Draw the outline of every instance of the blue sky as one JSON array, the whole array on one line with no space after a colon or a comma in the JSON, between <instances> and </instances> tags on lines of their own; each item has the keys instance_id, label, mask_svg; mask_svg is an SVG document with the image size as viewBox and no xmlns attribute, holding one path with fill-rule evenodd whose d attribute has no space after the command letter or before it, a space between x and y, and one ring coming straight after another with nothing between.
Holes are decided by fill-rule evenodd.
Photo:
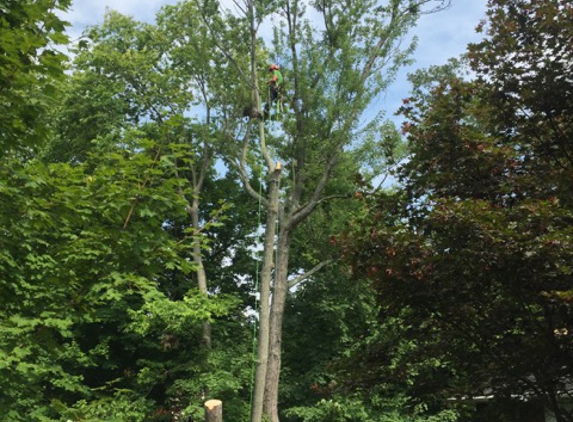
<instances>
[{"instance_id":1,"label":"blue sky","mask_svg":"<svg viewBox=\"0 0 573 422\"><path fill-rule=\"evenodd\" d=\"M451 8L436 14L422 16L417 26L412 33L419 38L418 47L414 55L415 63L401 71L395 82L374 107L386 109L390 118L401 103L401 99L408 96L410 89L406 77L407 73L420 68L443 64L451 57L457 57L464 52L468 43L475 42L481 40L481 34L476 34L475 28L485 16L487 0L452 0ZM164 5L177 3L177 0L75 0L71 9L65 17L72 25L69 32L72 39L78 37L87 26L100 24L103 20L106 7L131 16L138 20L152 22L158 10Z\"/></svg>"},{"instance_id":2,"label":"blue sky","mask_svg":"<svg viewBox=\"0 0 573 422\"><path fill-rule=\"evenodd\" d=\"M418 46L413 57L415 62L400 72L396 80L390 87L385 97L381 101L380 107L387 109L389 114L394 112L402 103L402 99L407 97L410 91L410 86L407 80L407 74L417 69L424 68L434 65L445 64L449 58L458 57L466 51L466 47L469 43L481 41L483 34L477 34L475 30L480 21L485 18L487 0L452 0L451 8L436 14L422 16L412 34L418 37Z\"/></svg>"}]
</instances>

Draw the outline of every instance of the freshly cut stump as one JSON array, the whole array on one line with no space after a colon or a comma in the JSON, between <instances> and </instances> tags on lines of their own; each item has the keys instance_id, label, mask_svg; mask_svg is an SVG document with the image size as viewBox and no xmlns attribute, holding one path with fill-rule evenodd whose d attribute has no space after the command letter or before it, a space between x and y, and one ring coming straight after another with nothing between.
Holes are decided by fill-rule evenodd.
<instances>
[{"instance_id":1,"label":"freshly cut stump","mask_svg":"<svg viewBox=\"0 0 573 422\"><path fill-rule=\"evenodd\" d=\"M214 399L204 402L205 412L205 422L222 422L222 401Z\"/></svg>"}]
</instances>

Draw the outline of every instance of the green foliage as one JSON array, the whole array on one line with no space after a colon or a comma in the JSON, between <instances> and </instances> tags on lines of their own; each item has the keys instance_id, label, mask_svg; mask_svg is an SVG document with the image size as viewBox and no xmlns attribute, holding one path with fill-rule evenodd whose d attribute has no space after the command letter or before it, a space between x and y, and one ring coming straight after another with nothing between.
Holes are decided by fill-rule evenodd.
<instances>
[{"instance_id":1,"label":"green foliage","mask_svg":"<svg viewBox=\"0 0 573 422\"><path fill-rule=\"evenodd\" d=\"M287 415L294 416L303 421L314 422L331 421L335 422L358 421L372 422L374 419L371 418L363 403L359 400L348 398L339 398L338 400L334 399L322 399L313 408L293 408L288 410Z\"/></svg>"},{"instance_id":2,"label":"green foliage","mask_svg":"<svg viewBox=\"0 0 573 422\"><path fill-rule=\"evenodd\" d=\"M141 308L135 311L131 311L132 324L127 329L141 335L145 335L152 330L162 332L169 332L175 335L181 335L195 326L196 327L200 322L205 321L226 315L232 307L237 305L236 301L230 297L217 296L214 300L209 298L197 291L191 291L180 301L173 301L164 296L149 298Z\"/></svg>"},{"instance_id":3,"label":"green foliage","mask_svg":"<svg viewBox=\"0 0 573 422\"><path fill-rule=\"evenodd\" d=\"M59 162L62 169L77 169L89 188L101 195L84 199L85 226L91 227L75 240L81 254L96 244L107 250L90 253L99 264L84 258L78 283L94 285L80 296L83 305L72 335L86 357L66 369L83 376L84 394L60 399L61 406L71 406L68 414L77 419L117 418L120 413L128 420L162 420L201 413L206 391L225 396L226 411L246 416L250 362L249 358L250 330L241 312L245 305L234 298L238 283L254 270L247 249L250 240L236 240L257 225L251 210L240 199L233 209L222 199L230 194L241 197L231 176L216 181L212 168L214 147L219 139L211 134L217 123L211 110L221 110L222 99L230 95L222 88L231 86L224 75L211 70L214 48L191 4L165 8L158 17L158 25L144 24L115 12L109 12L103 25L91 29L77 47L74 71L55 121L58 136L42 152L44 163ZM207 296L196 291L197 254L208 256L205 267L214 277L209 289L230 294ZM213 328L213 351L206 350L200 335L206 321ZM202 199L198 225L192 225L190 211L193 201ZM188 111L199 106L207 108L206 116L192 117ZM243 261L242 268L223 268L222 262ZM237 217L235 225L222 224L226 213ZM238 362L235 369L225 367L228 361ZM79 265L73 253L68 264ZM100 213L105 221L98 225ZM232 332L235 341L227 341ZM185 19L193 17L195 25ZM210 188L202 192L201 184ZM83 200L76 192L76 201Z\"/></svg>"},{"instance_id":4,"label":"green foliage","mask_svg":"<svg viewBox=\"0 0 573 422\"><path fill-rule=\"evenodd\" d=\"M42 1L25 0L21 1L7 0L0 5L0 125L0 157L4 157L7 153L17 151L21 152L36 147L46 139L49 125L46 116L47 111L55 104L58 90L58 81L63 79L66 56L56 50L55 45L68 43L64 32L66 23L57 16L57 11L66 10L70 5L70 0Z\"/></svg>"},{"instance_id":5,"label":"green foliage","mask_svg":"<svg viewBox=\"0 0 573 422\"><path fill-rule=\"evenodd\" d=\"M146 416L146 412L151 410L148 402L132 391L126 390L117 392L113 395L89 402L85 400L80 400L71 409L63 407L62 410L63 416L69 420L88 422L141 422L149 420Z\"/></svg>"},{"instance_id":6,"label":"green foliage","mask_svg":"<svg viewBox=\"0 0 573 422\"><path fill-rule=\"evenodd\" d=\"M253 246L260 214L238 187L236 167L219 176L213 167L217 152L229 163L242 154L237 139L244 135L247 149L252 122L243 121L244 106L251 103L248 18L221 14L215 2L185 2L161 9L156 24L141 23L115 12L108 12L102 25L90 29L76 47L70 79L63 77L63 58L51 45L65 42L63 22L52 12L69 7L69 1L6 1L0 7L5 13L0 18L0 115L2 163L0 167L0 295L3 301L0 317L0 409L10 421L80 420L85 421L165 421L189 416L199 420L206 396L222 397L226 414L237 420L247 420L252 366L252 321L243 311L252 306ZM307 201L316 212L305 223L296 222L289 230L298 227L291 254L300 273L337 254L326 240L347 224L348 214L366 214L366 201L330 202L319 198L347 198L359 187L369 190L368 179L396 162L401 137L379 114L363 127L357 123L373 99L387 87L414 47L399 48L400 41L422 11L412 2L391 1L383 7L368 1L307 3L323 16L328 27L322 32L303 19L303 9L294 11L292 33L277 29L275 51L267 51L262 40L255 40L256 67L275 53L285 60L287 110L280 129L267 134L273 158L285 159L282 191L286 212L298 213ZM377 332L373 324L378 308L364 283L353 284L334 268L298 290L289 305L286 365L284 396L290 420L372 421L427 420L425 406L388 383L368 397L364 390L346 393L347 378L340 359L377 338L369 331L395 339L391 326ZM286 2L255 2L255 27L273 13L288 11ZM244 152L252 166L247 175L253 186L258 185L260 150ZM209 280L209 294L197 292L195 271L204 266ZM443 362L430 358L407 380L411 385L418 374L440 368ZM419 348L412 342L397 342L396 351L400 358ZM212 347L206 348L201 337L207 321L212 327ZM392 369L399 370L401 359L394 359Z\"/></svg>"},{"instance_id":7,"label":"green foliage","mask_svg":"<svg viewBox=\"0 0 573 422\"><path fill-rule=\"evenodd\" d=\"M0 406L14 420L38 420L55 415L78 399L73 411L92 419L125 413L125 420L141 420L155 399L150 395L144 402L130 399L157 384L157 378L134 378L129 372L145 373L154 363L136 360L153 350L165 352L170 346L169 334L186 336L200 328L202 320L224 316L235 302L211 300L193 294L181 302L169 302L161 291L162 280L175 270L187 274L194 269L186 257L196 241L196 233L176 240L163 229L164 221L178 218L185 213L185 204L177 189L180 183L174 176L172 166L163 166L156 158L157 145L148 140L129 136L134 153L118 148L116 153L92 159L85 165L54 164L46 165L37 161L3 167L1 194L2 247L1 292L6 304L1 312L2 388L4 392ZM164 326L148 338L148 314L155 315ZM200 359L199 346L186 349ZM118 401L105 398L118 393ZM120 393L125 389L133 392L127 395ZM120 349L117 336L122 336ZM164 158L170 158L166 148Z\"/></svg>"},{"instance_id":8,"label":"green foliage","mask_svg":"<svg viewBox=\"0 0 573 422\"><path fill-rule=\"evenodd\" d=\"M422 406L417 409L410 415L406 410L409 404L406 398L395 395L391 398L385 399L364 400L361 396L346 395L342 396L336 396L331 399L321 399L314 407L298 407L287 410L287 416L306 422L325 422L329 421L338 422L452 422L458 421L458 413L454 410L444 410L435 415L424 416L426 409Z\"/></svg>"},{"instance_id":9,"label":"green foliage","mask_svg":"<svg viewBox=\"0 0 573 422\"><path fill-rule=\"evenodd\" d=\"M330 156L344 147L347 151L356 150L354 158L363 171L380 172L387 163L385 154L380 154L397 138L387 135L391 133L382 113L372 116L370 110L360 119L367 108L379 94L385 90L393 80L398 69L406 63L415 46L415 41L402 47L401 42L418 17L417 13L411 13L405 2L389 2L385 5L379 5L372 2L358 2L350 7L346 2L330 1L328 2L310 2L307 7L322 18L326 27L323 31L315 27L304 12L291 20L290 25L276 30L274 43L275 53L284 62L283 69L287 80L289 91L287 98L293 97L289 105L295 114L288 112L282 118L287 142L277 145L277 152L286 164L285 169L296 175L297 180L311 181L321 176ZM367 122L362 126L358 125L363 121Z\"/></svg>"},{"instance_id":10,"label":"green foliage","mask_svg":"<svg viewBox=\"0 0 573 422\"><path fill-rule=\"evenodd\" d=\"M281 390L281 399L284 419L288 421L356 421L360 420L377 421L455 421L458 414L456 410L441 407L438 399L417 396L416 383L423 379L430 379L438 374L444 366L443 360L434 359L415 364L408 363L407 359L411 353L420 353L424 345L403 336L403 318L387 319L378 324L377 316L380 312L367 280L357 281L351 279L335 268L301 286L287 304L284 341L288 346L283 355L283 382Z\"/></svg>"}]
</instances>

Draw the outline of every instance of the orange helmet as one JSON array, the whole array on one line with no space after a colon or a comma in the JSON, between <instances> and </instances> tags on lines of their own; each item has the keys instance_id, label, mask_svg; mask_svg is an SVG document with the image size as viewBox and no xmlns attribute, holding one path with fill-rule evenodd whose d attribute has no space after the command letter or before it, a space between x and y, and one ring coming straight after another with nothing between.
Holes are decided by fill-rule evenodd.
<instances>
[{"instance_id":1,"label":"orange helmet","mask_svg":"<svg viewBox=\"0 0 573 422\"><path fill-rule=\"evenodd\" d=\"M279 66L276 64L272 64L271 66L270 64L269 71L278 70L279 70Z\"/></svg>"}]
</instances>

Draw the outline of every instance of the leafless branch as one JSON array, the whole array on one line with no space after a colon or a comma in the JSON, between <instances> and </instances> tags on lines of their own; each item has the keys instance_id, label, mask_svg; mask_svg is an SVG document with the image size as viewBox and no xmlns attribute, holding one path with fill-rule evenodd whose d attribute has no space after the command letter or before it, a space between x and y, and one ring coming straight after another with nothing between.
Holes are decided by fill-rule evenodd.
<instances>
[{"instance_id":1,"label":"leafless branch","mask_svg":"<svg viewBox=\"0 0 573 422\"><path fill-rule=\"evenodd\" d=\"M223 46L219 43L219 39L206 16L202 11L202 8L199 2L199 0L195 0L198 10L201 11L201 15L203 22L207 27L211 35L212 39L220 52L228 59L238 72L244 81L249 84L251 83L250 79L243 71L235 59L231 55L228 49Z\"/></svg>"},{"instance_id":2,"label":"leafless branch","mask_svg":"<svg viewBox=\"0 0 573 422\"><path fill-rule=\"evenodd\" d=\"M336 199L347 199L351 197L351 194L347 193L348 194L339 194L326 196L317 201L317 205L318 205L325 202Z\"/></svg>"},{"instance_id":3,"label":"leafless branch","mask_svg":"<svg viewBox=\"0 0 573 422\"><path fill-rule=\"evenodd\" d=\"M319 271L324 267L334 261L332 260L327 260L318 264L310 270L298 276L292 280L289 281L288 286L289 289L294 287L303 282L310 277Z\"/></svg>"},{"instance_id":4,"label":"leafless branch","mask_svg":"<svg viewBox=\"0 0 573 422\"><path fill-rule=\"evenodd\" d=\"M330 174L337 161L338 155L333 153L330 159L316 186L311 199L304 205L293 212L291 218L287 223L290 229L293 229L309 215L311 214L318 204L323 191L330 176Z\"/></svg>"}]
</instances>

